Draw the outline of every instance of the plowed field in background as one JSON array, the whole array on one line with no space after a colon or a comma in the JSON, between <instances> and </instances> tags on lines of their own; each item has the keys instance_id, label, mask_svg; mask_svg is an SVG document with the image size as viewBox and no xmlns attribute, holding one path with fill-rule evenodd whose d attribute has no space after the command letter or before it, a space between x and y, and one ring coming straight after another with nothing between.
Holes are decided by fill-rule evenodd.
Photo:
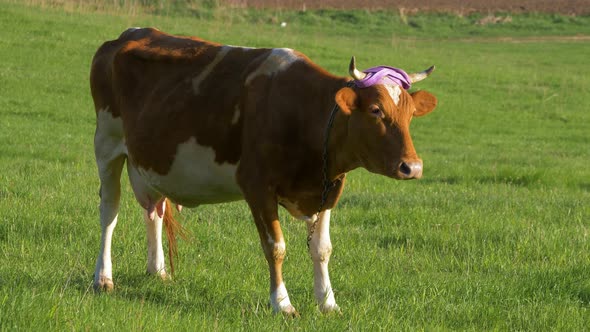
<instances>
[{"instance_id":1,"label":"plowed field in background","mask_svg":"<svg viewBox=\"0 0 590 332\"><path fill-rule=\"evenodd\" d=\"M475 12L487 13L502 12L522 13L529 12L557 13L571 15L590 15L590 0L523 0L519 1L509 0L474 0L470 1L454 0L338 0L317 0L313 1L307 0L220 0L219 2L225 5L244 7L295 9L301 10L310 9L369 9L373 10L382 9L390 9L397 10L402 9L407 12L427 11L444 12L451 12L461 14L467 14Z\"/></svg>"}]
</instances>

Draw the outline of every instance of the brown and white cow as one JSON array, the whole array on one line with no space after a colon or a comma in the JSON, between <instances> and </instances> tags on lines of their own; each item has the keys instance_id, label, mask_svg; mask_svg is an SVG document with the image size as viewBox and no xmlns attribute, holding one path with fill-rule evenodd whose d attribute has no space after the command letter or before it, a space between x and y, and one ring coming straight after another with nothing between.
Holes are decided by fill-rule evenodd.
<instances>
[{"instance_id":1,"label":"brown and white cow","mask_svg":"<svg viewBox=\"0 0 590 332\"><path fill-rule=\"evenodd\" d=\"M334 76L312 62L304 55L290 49L263 49L226 46L194 38L172 36L151 28L143 29L133 28L126 31L116 40L106 42L98 50L93 60L90 79L97 119L94 145L100 180L100 217L102 232L100 249L93 283L97 290L112 290L111 238L117 221L120 196L120 177L126 160L129 178L137 200L143 208L148 240L147 272L166 277L161 235L163 221L170 210L166 198L176 204L190 207L245 199L251 209L270 272L270 303L276 312L295 314L282 278L282 265L285 255L285 244L278 217L278 206L282 205L293 216L307 222L309 251L314 265L314 293L322 312L338 310L328 275L328 263L332 248L329 235L330 209L334 207L342 192L346 173L358 167L396 179L421 178L422 162L416 153L409 132L411 118L429 113L436 106L436 97L425 91L410 93L396 85L378 84L359 89L350 78ZM356 69L352 60L350 74L358 81L366 75ZM412 82L425 78L432 70L410 75Z\"/></svg>"}]
</instances>

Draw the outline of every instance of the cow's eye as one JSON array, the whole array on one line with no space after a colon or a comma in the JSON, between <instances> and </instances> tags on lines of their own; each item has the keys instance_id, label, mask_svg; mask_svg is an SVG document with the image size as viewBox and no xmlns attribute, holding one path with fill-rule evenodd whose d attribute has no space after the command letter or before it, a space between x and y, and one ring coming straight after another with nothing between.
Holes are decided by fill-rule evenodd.
<instances>
[{"instance_id":1,"label":"cow's eye","mask_svg":"<svg viewBox=\"0 0 590 332\"><path fill-rule=\"evenodd\" d=\"M383 118L384 116L384 114L379 107L375 105L370 108L370 111L372 115L379 118Z\"/></svg>"}]
</instances>

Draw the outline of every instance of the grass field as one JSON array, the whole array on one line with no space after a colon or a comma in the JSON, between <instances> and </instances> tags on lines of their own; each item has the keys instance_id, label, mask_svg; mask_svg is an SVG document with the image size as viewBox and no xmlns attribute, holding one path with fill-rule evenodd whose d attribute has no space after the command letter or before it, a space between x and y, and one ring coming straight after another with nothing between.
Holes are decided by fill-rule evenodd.
<instances>
[{"instance_id":1,"label":"grass field","mask_svg":"<svg viewBox=\"0 0 590 332\"><path fill-rule=\"evenodd\" d=\"M482 330L583 331L590 325L590 65L589 18L548 15L521 15L504 25L476 26L472 18L430 14L410 17L413 25L392 14L388 22L381 14L347 17L346 12L299 14L292 12L262 14L210 11L204 16L143 15L126 11L119 14L32 7L0 1L0 330L335 330ZM192 240L180 242L176 279L166 284L145 275L145 232L139 209L127 183L123 182L124 195L113 250L115 293L104 295L92 293L92 276L99 244L98 185L92 145L95 119L88 84L90 61L97 47L130 26L156 26L168 32L194 35L228 44L296 48L333 73L345 75L349 58L354 54L361 69L384 63L416 72L436 63L437 71L417 88L429 90L440 98L438 110L412 123L413 140L426 168L421 181L398 182L357 170L349 174L348 186L338 208L333 211L331 277L342 315L323 316L317 312L312 292L312 265L307 253L304 224L281 212L288 253L283 271L291 299L302 315L298 320L273 315L267 304L267 268L250 214L244 202L184 210L180 219L193 233ZM284 30L275 21L289 20Z\"/></svg>"}]
</instances>

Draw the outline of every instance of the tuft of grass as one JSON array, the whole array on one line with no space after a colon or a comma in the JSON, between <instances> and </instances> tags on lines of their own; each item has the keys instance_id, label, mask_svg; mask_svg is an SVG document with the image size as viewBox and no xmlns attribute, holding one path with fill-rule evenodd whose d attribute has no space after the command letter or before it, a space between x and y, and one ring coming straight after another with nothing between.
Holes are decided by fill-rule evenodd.
<instances>
[{"instance_id":1,"label":"tuft of grass","mask_svg":"<svg viewBox=\"0 0 590 332\"><path fill-rule=\"evenodd\" d=\"M376 13L236 11L226 14L215 5L182 16L173 11L159 15L136 12L54 7L49 1L39 7L1 1L0 12L0 317L0 330L94 330L98 329L153 330L281 330L584 330L590 325L590 225L589 114L583 101L590 99L589 42L545 35L586 35L585 18L558 18L552 16L514 15L511 24L474 26L475 18L440 15L407 15L408 24L399 23L399 17ZM106 295L91 292L92 276L99 243L97 180L92 144L95 121L88 84L88 73L92 56L102 41L115 38L128 26L156 26L168 32L197 36L229 44L296 48L333 73L345 75L350 55L356 55L361 68L387 64L415 71L436 63L438 71L415 87L431 91L440 99L437 111L412 123L414 143L426 166L423 180L397 183L359 169L350 174L344 196L333 214L331 276L342 315L322 316L316 310L312 292L312 268L305 244L305 226L281 210L281 220L287 243L285 279L292 300L303 316L294 320L272 315L267 303L267 268L246 203L240 202L182 211L183 223L194 233L192 241L179 243L181 256L174 282L162 283L145 275L145 235L140 210L124 177L121 211L113 245L115 293ZM287 29L277 26L283 19L289 22Z\"/></svg>"}]
</instances>

